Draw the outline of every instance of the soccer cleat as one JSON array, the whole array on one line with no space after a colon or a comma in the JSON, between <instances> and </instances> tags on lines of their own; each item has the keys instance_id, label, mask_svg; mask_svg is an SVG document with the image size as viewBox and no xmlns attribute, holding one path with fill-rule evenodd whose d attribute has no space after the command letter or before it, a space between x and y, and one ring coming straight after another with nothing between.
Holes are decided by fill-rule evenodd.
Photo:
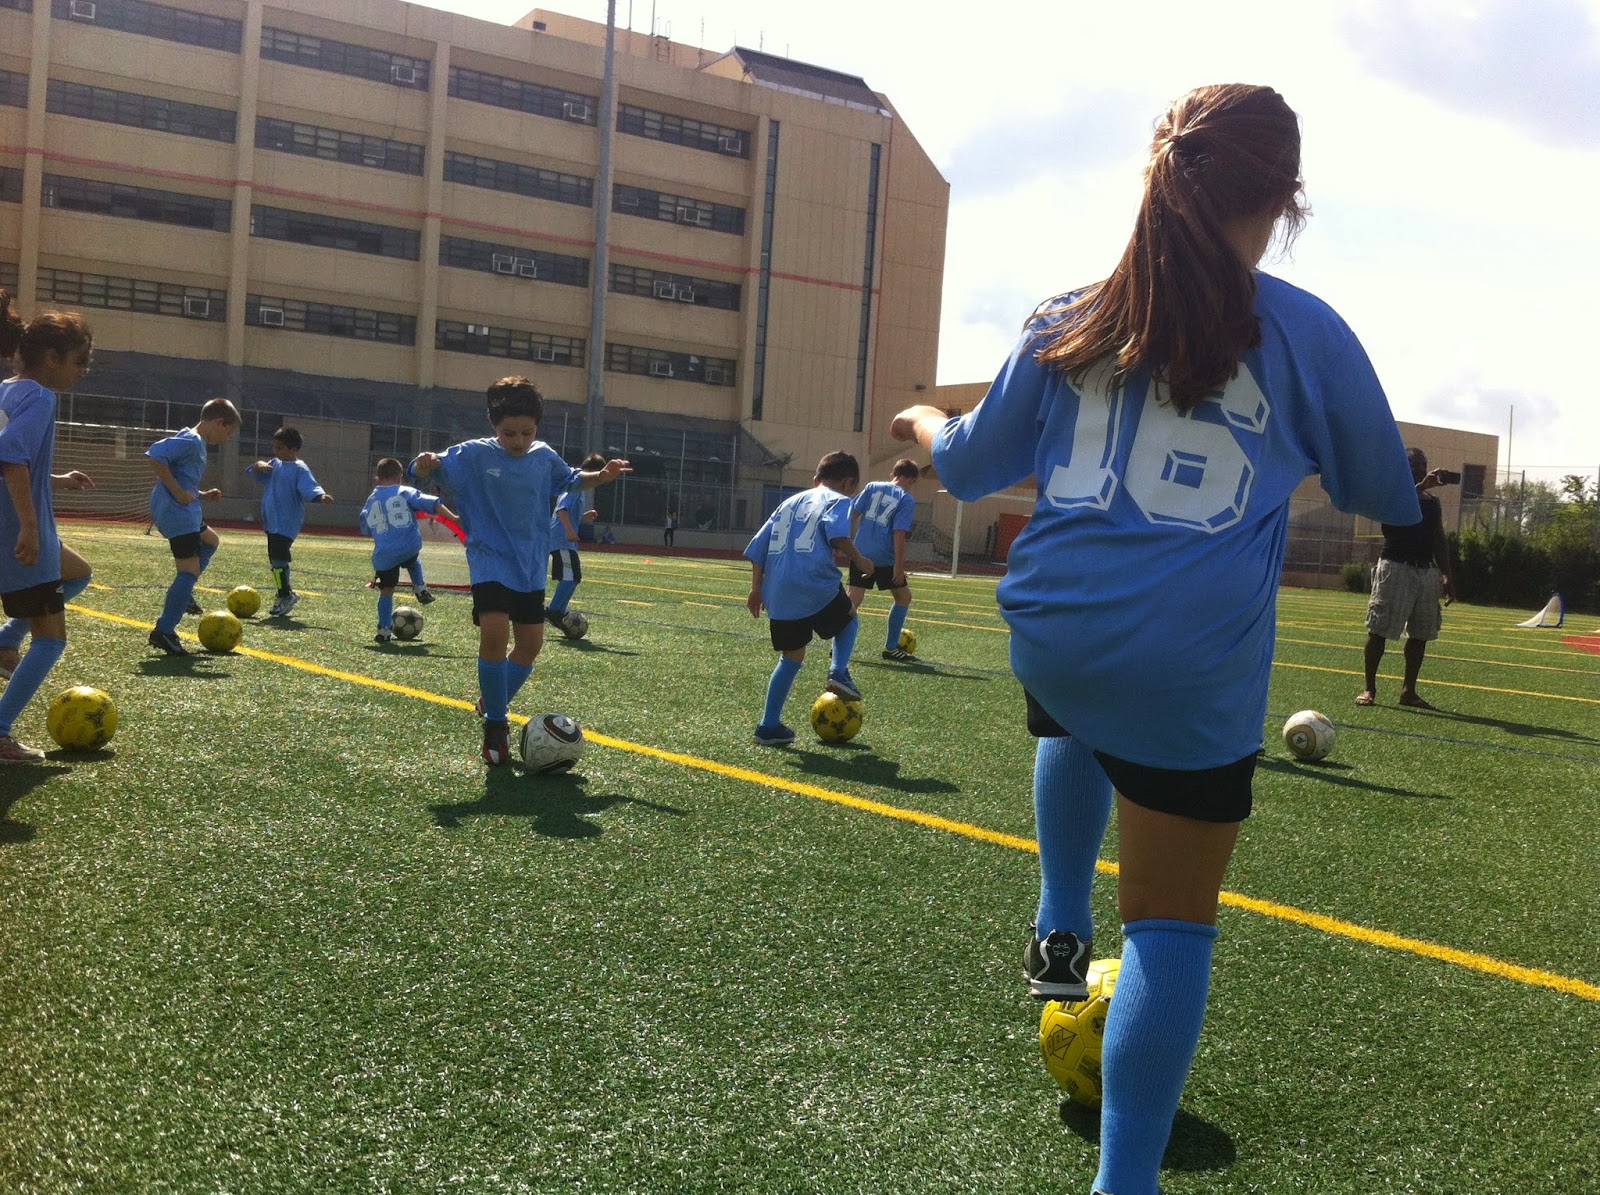
<instances>
[{"instance_id":1,"label":"soccer cleat","mask_svg":"<svg viewBox=\"0 0 1600 1195\"><path fill-rule=\"evenodd\" d=\"M196 601L191 599L188 604L186 613L192 616L201 615L203 612L203 607Z\"/></svg>"},{"instance_id":2,"label":"soccer cleat","mask_svg":"<svg viewBox=\"0 0 1600 1195\"><path fill-rule=\"evenodd\" d=\"M544 616L546 622L556 626L561 627L567 615L567 611L563 610L558 611L550 608L546 608Z\"/></svg>"},{"instance_id":3,"label":"soccer cleat","mask_svg":"<svg viewBox=\"0 0 1600 1195\"><path fill-rule=\"evenodd\" d=\"M484 724L482 754L485 763L491 766L498 766L510 761L509 723L505 721L486 721Z\"/></svg>"},{"instance_id":4,"label":"soccer cleat","mask_svg":"<svg viewBox=\"0 0 1600 1195\"><path fill-rule=\"evenodd\" d=\"M378 630L374 637L374 641L381 644L388 643L393 639L393 633L391 628L385 627Z\"/></svg>"},{"instance_id":5,"label":"soccer cleat","mask_svg":"<svg viewBox=\"0 0 1600 1195\"><path fill-rule=\"evenodd\" d=\"M42 750L24 745L9 735L0 735L0 763L29 763L42 762L45 758L45 754Z\"/></svg>"},{"instance_id":6,"label":"soccer cleat","mask_svg":"<svg viewBox=\"0 0 1600 1195\"><path fill-rule=\"evenodd\" d=\"M752 739L756 744L766 746L784 746L793 742L797 738L794 730L781 723L772 727L757 725Z\"/></svg>"},{"instance_id":7,"label":"soccer cleat","mask_svg":"<svg viewBox=\"0 0 1600 1195\"><path fill-rule=\"evenodd\" d=\"M828 691L848 700L857 701L863 700L861 693L847 671L841 672L829 672L825 686Z\"/></svg>"},{"instance_id":8,"label":"soccer cleat","mask_svg":"<svg viewBox=\"0 0 1600 1195\"><path fill-rule=\"evenodd\" d=\"M1087 977L1091 956L1091 943L1081 941L1074 933L1054 930L1042 941L1038 938L1035 925L1030 932L1025 950L1023 974L1029 985L1031 995L1037 998L1071 1002L1083 1000L1088 996Z\"/></svg>"},{"instance_id":9,"label":"soccer cleat","mask_svg":"<svg viewBox=\"0 0 1600 1195\"><path fill-rule=\"evenodd\" d=\"M150 646L158 649L170 656L186 656L190 654L180 641L175 633L153 628L147 638L147 642Z\"/></svg>"},{"instance_id":10,"label":"soccer cleat","mask_svg":"<svg viewBox=\"0 0 1600 1195\"><path fill-rule=\"evenodd\" d=\"M414 587L413 596L418 605L425 605L430 604L436 600L435 595L434 596L426 585Z\"/></svg>"},{"instance_id":11,"label":"soccer cleat","mask_svg":"<svg viewBox=\"0 0 1600 1195\"><path fill-rule=\"evenodd\" d=\"M273 612L277 617L286 617L302 599L297 593L291 592L281 598L275 604Z\"/></svg>"},{"instance_id":12,"label":"soccer cleat","mask_svg":"<svg viewBox=\"0 0 1600 1195\"><path fill-rule=\"evenodd\" d=\"M900 662L916 662L916 657L898 646L893 648L886 649L881 653L884 660Z\"/></svg>"}]
</instances>

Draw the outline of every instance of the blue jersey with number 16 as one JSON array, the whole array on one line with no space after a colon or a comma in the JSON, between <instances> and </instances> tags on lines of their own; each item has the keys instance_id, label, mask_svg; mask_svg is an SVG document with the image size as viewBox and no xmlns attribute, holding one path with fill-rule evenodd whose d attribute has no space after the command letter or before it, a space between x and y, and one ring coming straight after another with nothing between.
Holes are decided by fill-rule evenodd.
<instances>
[{"instance_id":1,"label":"blue jersey with number 16","mask_svg":"<svg viewBox=\"0 0 1600 1195\"><path fill-rule=\"evenodd\" d=\"M771 618L782 620L806 618L821 611L841 589L840 571L835 563L831 540L849 537L850 498L825 486L820 485L792 496L781 503L746 548L744 557L764 567L762 597Z\"/></svg>"}]
</instances>

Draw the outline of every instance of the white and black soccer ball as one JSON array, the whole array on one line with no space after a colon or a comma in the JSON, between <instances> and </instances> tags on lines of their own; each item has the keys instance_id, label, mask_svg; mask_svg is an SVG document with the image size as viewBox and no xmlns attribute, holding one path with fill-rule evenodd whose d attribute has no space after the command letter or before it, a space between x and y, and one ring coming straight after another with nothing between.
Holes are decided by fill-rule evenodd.
<instances>
[{"instance_id":1,"label":"white and black soccer ball","mask_svg":"<svg viewBox=\"0 0 1600 1195\"><path fill-rule=\"evenodd\" d=\"M529 771L539 773L563 772L571 769L584 752L587 742L581 726L575 719L561 713L544 713L531 718L524 727L521 736L521 751L524 763Z\"/></svg>"},{"instance_id":2,"label":"white and black soccer ball","mask_svg":"<svg viewBox=\"0 0 1600 1195\"><path fill-rule=\"evenodd\" d=\"M1283 737L1285 744L1293 755L1300 760L1312 762L1324 759L1332 751L1336 738L1336 728L1330 719L1316 710L1302 710L1292 715L1284 724Z\"/></svg>"},{"instance_id":3,"label":"white and black soccer ball","mask_svg":"<svg viewBox=\"0 0 1600 1195\"><path fill-rule=\"evenodd\" d=\"M585 615L576 611L570 611L562 619L560 625L565 637L572 639L581 639L585 637L589 628L589 624Z\"/></svg>"},{"instance_id":4,"label":"white and black soccer ball","mask_svg":"<svg viewBox=\"0 0 1600 1195\"><path fill-rule=\"evenodd\" d=\"M420 634L424 625L424 617L420 610L410 606L398 606L392 611L391 628L396 639L407 641L416 639Z\"/></svg>"}]
</instances>

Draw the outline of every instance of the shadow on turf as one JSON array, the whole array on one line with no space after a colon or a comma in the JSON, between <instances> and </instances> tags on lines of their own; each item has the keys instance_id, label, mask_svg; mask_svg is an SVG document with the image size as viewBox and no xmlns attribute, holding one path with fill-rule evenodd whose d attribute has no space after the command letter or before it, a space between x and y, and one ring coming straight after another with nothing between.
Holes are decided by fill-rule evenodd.
<instances>
[{"instance_id":1,"label":"shadow on turf","mask_svg":"<svg viewBox=\"0 0 1600 1195\"><path fill-rule=\"evenodd\" d=\"M71 771L67 766L52 764L31 764L12 767L0 770L0 847L23 844L31 840L35 833L34 825L10 819L9 808L29 792L56 776Z\"/></svg>"},{"instance_id":2,"label":"shadow on turf","mask_svg":"<svg viewBox=\"0 0 1600 1195\"><path fill-rule=\"evenodd\" d=\"M638 656L638 652L606 646L594 642L588 638L572 639L563 635L547 635L545 642L547 646L552 645L561 646L575 651L611 654L623 656Z\"/></svg>"},{"instance_id":3,"label":"shadow on turf","mask_svg":"<svg viewBox=\"0 0 1600 1195\"><path fill-rule=\"evenodd\" d=\"M900 762L877 755L869 745L853 742L831 743L821 750L794 744L784 749L782 755L795 761L797 768L808 776L829 776L844 780L851 780L908 793L948 793L961 791L959 786L948 781L935 778L903 778L899 776Z\"/></svg>"},{"instance_id":4,"label":"shadow on turf","mask_svg":"<svg viewBox=\"0 0 1600 1195\"><path fill-rule=\"evenodd\" d=\"M431 644L413 641L392 641L386 643L370 642L363 645L365 650L376 654L442 660L477 659L476 652L471 655L448 653L435 650Z\"/></svg>"},{"instance_id":5,"label":"shadow on turf","mask_svg":"<svg viewBox=\"0 0 1600 1195\"><path fill-rule=\"evenodd\" d=\"M1581 743L1594 744L1600 740L1577 732L1557 728L1510 721L1486 716L1472 715L1442 709L1420 710L1409 707L1397 707L1424 717L1465 723L1483 727L1497 729L1514 736L1549 738Z\"/></svg>"},{"instance_id":6,"label":"shadow on turf","mask_svg":"<svg viewBox=\"0 0 1600 1195\"><path fill-rule=\"evenodd\" d=\"M913 662L891 662L857 656L852 658L851 666L857 668L871 668L909 673L919 675L936 676L946 679L972 681L991 681L995 679L994 675L965 669L951 669L939 666L920 659Z\"/></svg>"},{"instance_id":7,"label":"shadow on turf","mask_svg":"<svg viewBox=\"0 0 1600 1195\"><path fill-rule=\"evenodd\" d=\"M486 774L483 796L472 802L428 806L440 828L457 828L465 818L481 816L521 817L532 818L535 832L551 837L572 839L599 836L604 828L586 818L619 804L635 805L682 817L685 811L674 807L620 794L587 795L583 790L588 779L580 774L537 775L525 772L519 765L510 764L492 769Z\"/></svg>"},{"instance_id":8,"label":"shadow on turf","mask_svg":"<svg viewBox=\"0 0 1600 1195\"><path fill-rule=\"evenodd\" d=\"M184 676L199 679L221 680L231 677L230 671L213 667L217 662L228 660L229 656L218 656L200 651L195 651L185 656L158 656L140 660L136 666L136 671L143 676L158 677Z\"/></svg>"},{"instance_id":9,"label":"shadow on turf","mask_svg":"<svg viewBox=\"0 0 1600 1195\"><path fill-rule=\"evenodd\" d=\"M1264 756L1257 760L1257 769L1305 778L1309 778L1338 786L1403 797L1442 800L1454 799L1450 794L1422 792L1360 780L1339 773L1353 771L1351 765L1332 761L1302 762Z\"/></svg>"},{"instance_id":10,"label":"shadow on turf","mask_svg":"<svg viewBox=\"0 0 1600 1195\"><path fill-rule=\"evenodd\" d=\"M1237 1159L1236 1147L1226 1132L1202 1118L1180 1109L1176 1116L1161 1165L1162 1169L1172 1171L1220 1171L1231 1167ZM1063 1099L1060 1108L1060 1118L1068 1130L1090 1144L1098 1144L1100 1137L1100 1110L1088 1108L1069 1099Z\"/></svg>"}]
</instances>

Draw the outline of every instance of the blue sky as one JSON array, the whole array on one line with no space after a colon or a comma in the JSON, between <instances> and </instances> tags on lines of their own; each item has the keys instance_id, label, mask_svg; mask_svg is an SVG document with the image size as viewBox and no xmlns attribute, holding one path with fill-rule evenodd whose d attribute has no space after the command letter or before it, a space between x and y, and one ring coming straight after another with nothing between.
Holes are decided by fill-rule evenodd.
<instances>
[{"instance_id":1,"label":"blue sky","mask_svg":"<svg viewBox=\"0 0 1600 1195\"><path fill-rule=\"evenodd\" d=\"M1179 94L1205 82L1248 81L1276 86L1303 118L1305 179L1313 216L1291 254L1264 267L1322 296L1346 317L1372 356L1398 418L1497 433L1504 467L1509 412L1516 406L1510 465L1535 477L1600 472L1600 383L1588 361L1600 327L1600 0L1371 0L1283 2L1162 0L1124 5L1026 3L946 9L934 4L816 0L800 5L745 0L633 0L633 28L656 26L675 40L721 50L737 42L858 75L888 97L952 185L938 381L985 381L996 371L1025 315L1040 298L1103 276L1118 257L1130 229L1153 120ZM514 21L532 6L524 0L429 0L429 4L500 22ZM551 0L541 7L603 22L604 0ZM628 24L629 0L618 0L618 24Z\"/></svg>"}]
</instances>

